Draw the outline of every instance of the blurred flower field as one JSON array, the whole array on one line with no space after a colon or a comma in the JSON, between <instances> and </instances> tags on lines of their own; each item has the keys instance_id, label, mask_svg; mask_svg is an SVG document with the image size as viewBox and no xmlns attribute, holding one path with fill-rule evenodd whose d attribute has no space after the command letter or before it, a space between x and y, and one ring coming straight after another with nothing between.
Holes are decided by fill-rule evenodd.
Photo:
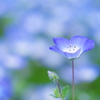
<instances>
[{"instance_id":1,"label":"blurred flower field","mask_svg":"<svg viewBox=\"0 0 100 100\"><path fill-rule=\"evenodd\" d=\"M69 89L71 90L71 62L66 58L60 55L49 50L49 46L53 45L52 38L58 37L69 38L69 39L75 35L79 35L87 37L95 41L95 45L94 49L81 55L80 58L75 61L75 96L76 100L100 100L100 86L99 88L100 82L100 0L0 0L0 100L56 100L49 95L52 94L52 89L56 86L49 79L47 73L48 70L55 71L59 75L60 79L60 83L63 85L69 85ZM70 90L66 100L72 100L71 92ZM59 100L61 99L56 99Z\"/></svg>"}]
</instances>

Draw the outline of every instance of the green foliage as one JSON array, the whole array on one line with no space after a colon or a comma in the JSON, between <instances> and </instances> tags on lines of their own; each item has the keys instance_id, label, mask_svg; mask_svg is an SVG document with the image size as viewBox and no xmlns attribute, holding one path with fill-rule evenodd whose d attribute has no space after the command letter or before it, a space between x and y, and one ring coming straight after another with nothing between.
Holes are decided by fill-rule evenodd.
<instances>
[{"instance_id":1,"label":"green foliage","mask_svg":"<svg viewBox=\"0 0 100 100\"><path fill-rule=\"evenodd\" d=\"M55 94L50 94L50 96L52 96L54 98L61 98L58 88L57 87L53 89L53 93Z\"/></svg>"},{"instance_id":2,"label":"green foliage","mask_svg":"<svg viewBox=\"0 0 100 100\"><path fill-rule=\"evenodd\" d=\"M30 83L41 84L47 83L50 82L47 75L47 71L48 69L39 62L38 61L34 61L34 62L30 60L29 63L28 67L26 69L25 68L23 73L27 73L27 80L26 81ZM25 76L25 75L24 74L24 76Z\"/></svg>"},{"instance_id":3,"label":"green foliage","mask_svg":"<svg viewBox=\"0 0 100 100\"><path fill-rule=\"evenodd\" d=\"M51 71L48 71L48 75L51 81L54 81L52 82L56 83L57 87L53 89L53 94L50 94L50 96L52 96L54 98L62 98L62 100L64 100L67 95L69 87L67 86L63 87L63 89L60 89L60 85L58 81L59 77L58 76L55 72Z\"/></svg>"},{"instance_id":4,"label":"green foliage","mask_svg":"<svg viewBox=\"0 0 100 100\"><path fill-rule=\"evenodd\" d=\"M62 91L61 89L62 93L62 98L64 99L67 95L69 88L69 86L64 86L66 87L63 87Z\"/></svg>"},{"instance_id":5,"label":"green foliage","mask_svg":"<svg viewBox=\"0 0 100 100\"><path fill-rule=\"evenodd\" d=\"M54 98L61 98L64 100L68 93L69 87L70 86L66 86L62 88L64 89L61 90L61 95L60 95L59 91L57 87L53 89L53 93L55 94L50 94L50 96L52 96ZM62 97L61 96L62 95Z\"/></svg>"},{"instance_id":6,"label":"green foliage","mask_svg":"<svg viewBox=\"0 0 100 100\"><path fill-rule=\"evenodd\" d=\"M5 28L7 25L8 24L10 24L11 20L10 18L0 18L0 38L4 36L4 32Z\"/></svg>"}]
</instances>

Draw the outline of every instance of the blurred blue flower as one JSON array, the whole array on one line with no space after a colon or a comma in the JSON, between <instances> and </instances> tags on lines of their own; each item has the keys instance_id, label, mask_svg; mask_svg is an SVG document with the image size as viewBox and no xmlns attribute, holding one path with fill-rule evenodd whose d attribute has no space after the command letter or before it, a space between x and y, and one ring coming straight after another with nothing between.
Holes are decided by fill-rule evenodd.
<instances>
[{"instance_id":1,"label":"blurred blue flower","mask_svg":"<svg viewBox=\"0 0 100 100\"><path fill-rule=\"evenodd\" d=\"M76 36L72 37L70 40L63 38L54 38L53 40L56 45L57 46L54 46L50 47L50 49L65 56L70 59L78 58L82 53L90 50L94 48L94 41L82 36Z\"/></svg>"},{"instance_id":2,"label":"blurred blue flower","mask_svg":"<svg viewBox=\"0 0 100 100\"><path fill-rule=\"evenodd\" d=\"M96 80L99 76L100 69L96 66L95 65L85 64L80 64L76 67L75 68L75 84L79 84L85 82L90 83ZM62 79L66 81L71 84L72 80L71 79L72 75L72 71L71 73L72 68L68 66L66 67L65 67L59 70L59 73Z\"/></svg>"},{"instance_id":3,"label":"blurred blue flower","mask_svg":"<svg viewBox=\"0 0 100 100\"><path fill-rule=\"evenodd\" d=\"M11 84L10 80L7 74L4 69L0 66L0 100L9 100L9 99L11 96L11 90L12 92Z\"/></svg>"},{"instance_id":4,"label":"blurred blue flower","mask_svg":"<svg viewBox=\"0 0 100 100\"><path fill-rule=\"evenodd\" d=\"M5 67L15 69L21 69L26 67L27 66L27 62L25 58L21 56L10 54L6 54L3 58L2 56L1 64ZM5 62L6 62L6 63L5 64Z\"/></svg>"},{"instance_id":5,"label":"blurred blue flower","mask_svg":"<svg viewBox=\"0 0 100 100\"><path fill-rule=\"evenodd\" d=\"M0 0L0 9L1 7L0 12L0 16L2 16L6 14L10 9L10 7L11 9L10 4L8 4L7 0L3 1L5 0Z\"/></svg>"},{"instance_id":6,"label":"blurred blue flower","mask_svg":"<svg viewBox=\"0 0 100 100\"><path fill-rule=\"evenodd\" d=\"M11 45L14 46L12 45L14 42L14 40L12 44L10 43L12 42L8 42L8 43L5 41L6 42L0 41L0 51L1 49L0 56L0 63L3 67L12 68L19 69L23 68L27 66L27 62L26 57L25 57L22 55L15 52L14 51L12 46L11 48ZM21 48L13 48L15 49L19 49Z\"/></svg>"}]
</instances>

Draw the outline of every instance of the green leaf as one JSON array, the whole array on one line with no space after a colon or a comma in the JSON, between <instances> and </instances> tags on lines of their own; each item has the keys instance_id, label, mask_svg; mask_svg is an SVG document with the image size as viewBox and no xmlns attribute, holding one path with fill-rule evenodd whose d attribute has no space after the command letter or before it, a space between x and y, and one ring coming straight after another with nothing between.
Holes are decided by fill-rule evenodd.
<instances>
[{"instance_id":1,"label":"green leaf","mask_svg":"<svg viewBox=\"0 0 100 100\"><path fill-rule=\"evenodd\" d=\"M60 96L58 88L57 87L53 89L54 94L57 98L61 98L61 96Z\"/></svg>"},{"instance_id":2,"label":"green leaf","mask_svg":"<svg viewBox=\"0 0 100 100\"><path fill-rule=\"evenodd\" d=\"M63 87L62 91L61 89L62 93L62 98L64 99L67 95L69 88L69 86L64 86L66 87Z\"/></svg>"},{"instance_id":3,"label":"green leaf","mask_svg":"<svg viewBox=\"0 0 100 100\"><path fill-rule=\"evenodd\" d=\"M60 96L58 88L54 88L53 91L54 94L50 94L50 96L52 96L54 98L61 98L61 96Z\"/></svg>"}]
</instances>

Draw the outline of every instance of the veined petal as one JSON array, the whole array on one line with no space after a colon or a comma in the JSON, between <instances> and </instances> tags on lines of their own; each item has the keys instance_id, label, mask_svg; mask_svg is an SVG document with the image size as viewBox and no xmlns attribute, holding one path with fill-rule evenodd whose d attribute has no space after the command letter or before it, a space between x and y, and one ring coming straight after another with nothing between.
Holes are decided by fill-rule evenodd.
<instances>
[{"instance_id":1,"label":"veined petal","mask_svg":"<svg viewBox=\"0 0 100 100\"><path fill-rule=\"evenodd\" d=\"M87 39L89 40L85 41L83 48L83 50L81 51L85 52L90 50L94 48L95 45L93 44L95 44L93 40Z\"/></svg>"},{"instance_id":2,"label":"veined petal","mask_svg":"<svg viewBox=\"0 0 100 100\"><path fill-rule=\"evenodd\" d=\"M49 49L62 55L63 55L65 54L56 47L57 46L51 46L53 47L49 47Z\"/></svg>"},{"instance_id":3,"label":"veined petal","mask_svg":"<svg viewBox=\"0 0 100 100\"><path fill-rule=\"evenodd\" d=\"M81 36L75 36L70 39L70 44L75 45L81 48L84 46L85 41L89 40L88 39L88 38Z\"/></svg>"},{"instance_id":4,"label":"veined petal","mask_svg":"<svg viewBox=\"0 0 100 100\"><path fill-rule=\"evenodd\" d=\"M78 58L79 57L81 53L81 49L80 49L74 53L70 53L64 52L65 56L70 59L74 58Z\"/></svg>"},{"instance_id":5,"label":"veined petal","mask_svg":"<svg viewBox=\"0 0 100 100\"><path fill-rule=\"evenodd\" d=\"M53 40L57 47L62 51L69 46L69 40L64 38L53 38Z\"/></svg>"}]
</instances>

